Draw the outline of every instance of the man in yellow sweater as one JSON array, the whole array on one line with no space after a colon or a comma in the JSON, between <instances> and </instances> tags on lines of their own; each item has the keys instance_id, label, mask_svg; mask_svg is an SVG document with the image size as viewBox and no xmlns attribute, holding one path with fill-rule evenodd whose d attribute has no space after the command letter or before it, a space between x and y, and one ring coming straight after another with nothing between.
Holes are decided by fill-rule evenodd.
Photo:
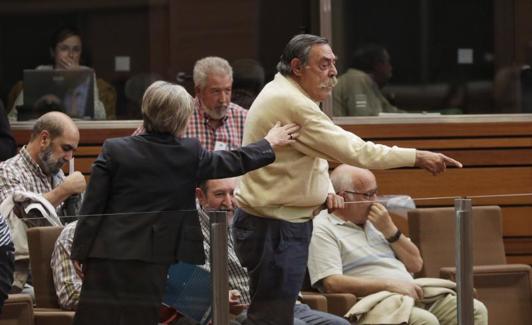
<instances>
[{"instance_id":1,"label":"man in yellow sweater","mask_svg":"<svg viewBox=\"0 0 532 325\"><path fill-rule=\"evenodd\" d=\"M442 173L448 165L462 167L459 162L441 154L411 149L393 148L364 141L357 136L338 127L320 110L319 103L329 97L336 82L335 56L326 39L315 35L301 34L291 39L284 50L277 68L279 72L272 81L265 86L250 108L244 130L243 144L251 143L264 136L272 125L279 121L283 124L292 122L302 126L295 145L276 150L276 159L273 164L242 176L236 195L238 206L233 225L236 252L242 264L249 271L251 301L246 324L292 324L293 307L305 274L310 237L312 232L312 218L325 206L330 210L343 207L343 198L335 194L328 173L328 160L375 169L418 166L434 174Z\"/></svg>"}]
</instances>

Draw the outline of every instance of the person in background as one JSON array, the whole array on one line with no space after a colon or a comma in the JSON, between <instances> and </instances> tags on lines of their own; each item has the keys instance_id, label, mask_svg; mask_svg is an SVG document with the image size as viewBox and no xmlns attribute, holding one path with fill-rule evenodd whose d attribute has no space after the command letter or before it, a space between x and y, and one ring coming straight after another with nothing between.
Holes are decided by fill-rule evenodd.
<instances>
[{"instance_id":1,"label":"person in background","mask_svg":"<svg viewBox=\"0 0 532 325\"><path fill-rule=\"evenodd\" d=\"M15 193L37 198L45 211L49 205L50 209L56 209L57 214L66 215L66 206L75 206L79 201L78 195L84 191L86 184L84 176L77 171L65 177L61 168L64 164L72 159L79 142L79 132L77 127L70 117L60 112L50 112L40 117L34 124L28 144L22 147L17 155L5 161L0 163L0 200L3 204L0 207L11 206L1 213L7 218L15 214L17 219L22 218L17 212L16 204L9 205L8 199L15 201ZM15 280L13 289L15 292L25 289L30 270L28 256L18 258L16 263ZM26 242L26 237L12 228L14 244ZM17 247L17 254L27 255L20 249L27 247L27 243ZM26 223L28 224L41 225L35 217Z\"/></svg>"},{"instance_id":2,"label":"person in background","mask_svg":"<svg viewBox=\"0 0 532 325\"><path fill-rule=\"evenodd\" d=\"M493 94L494 98L494 103L498 112L503 113L532 113L532 39L526 42L523 51L524 56L522 62L515 62L510 65L500 68L496 73L494 80Z\"/></svg>"},{"instance_id":3,"label":"person in background","mask_svg":"<svg viewBox=\"0 0 532 325\"><path fill-rule=\"evenodd\" d=\"M62 27L55 32L52 37L50 43L50 53L52 60L52 65L41 65L36 67L37 70L72 70L87 69L89 68L80 64L82 49L82 41L81 36L78 30L72 27ZM93 75L94 93L94 119L106 119L106 113L105 108L99 97L99 92L96 81L95 75ZM9 118L12 122L17 120L17 107L23 105L23 90L18 95L14 103L9 112Z\"/></svg>"},{"instance_id":4,"label":"person in background","mask_svg":"<svg viewBox=\"0 0 532 325\"><path fill-rule=\"evenodd\" d=\"M197 61L194 66L193 73L195 96L193 103L194 109L184 134L185 137L198 139L203 147L209 151L222 150L232 150L241 147L245 120L248 111L231 101L233 78L233 69L225 59L218 57L206 57ZM140 126L134 131L133 135L138 135L145 132L144 127Z\"/></svg>"},{"instance_id":5,"label":"person in background","mask_svg":"<svg viewBox=\"0 0 532 325\"><path fill-rule=\"evenodd\" d=\"M234 77L232 97L231 101L246 109L249 109L254 100L264 85L265 79L265 74L264 69L260 64L260 63L252 59L239 59L232 62L231 64L233 68Z\"/></svg>"},{"instance_id":6,"label":"person in background","mask_svg":"<svg viewBox=\"0 0 532 325\"><path fill-rule=\"evenodd\" d=\"M78 171L74 172L66 177L61 169L64 164L72 159L79 142L79 132L77 127L70 117L60 112L50 112L40 117L34 124L29 143L21 148L18 154L0 164L0 202L4 200L7 196L15 191L39 193L53 206L57 208L68 198L72 195L82 193L86 185L84 176Z\"/></svg>"},{"instance_id":7,"label":"person in background","mask_svg":"<svg viewBox=\"0 0 532 325\"><path fill-rule=\"evenodd\" d=\"M421 271L423 260L417 247L409 238L402 234L391 218L386 208L376 200L378 187L375 176L369 170L341 164L331 174L331 180L335 190L347 202L353 203L331 213L324 211L313 220L314 228L309 250L308 268L312 285L324 292L333 293L352 293L359 297L364 297L382 291L386 291L412 297L417 301L410 314L407 324L456 324L457 319L456 308L456 294L447 293L439 296L434 301L428 302L424 299L422 287L414 280L411 274ZM487 325L487 309L480 301L474 300L475 325Z\"/></svg>"},{"instance_id":8,"label":"person in background","mask_svg":"<svg viewBox=\"0 0 532 325\"><path fill-rule=\"evenodd\" d=\"M236 104L231 102L231 97L233 82L233 69L225 59L218 57L206 57L197 61L194 66L193 75L195 95L194 102L194 111L189 122L186 130L184 136L198 139L204 148L210 151L217 150L232 150L241 147L244 124L247 115L247 111Z\"/></svg>"},{"instance_id":9,"label":"person in background","mask_svg":"<svg viewBox=\"0 0 532 325\"><path fill-rule=\"evenodd\" d=\"M403 113L405 111L393 106L383 94L381 90L392 76L392 67L389 53L384 47L374 44L370 44L357 49L353 54L351 64L349 69L338 78L338 83L333 92L333 108L335 116L377 116L380 112L393 113Z\"/></svg>"},{"instance_id":10,"label":"person in background","mask_svg":"<svg viewBox=\"0 0 532 325\"><path fill-rule=\"evenodd\" d=\"M250 278L251 301L246 324L292 324L295 302L302 285L306 269L309 243L312 230L312 218L322 209L327 208L331 210L343 207L343 198L335 194L329 179L327 160L380 169L408 166L422 167L433 174L443 173L448 165L461 167L460 163L442 154L419 150L385 146L368 142L334 124L320 108L318 103L329 97L336 82L336 58L326 38L308 34L294 36L287 44L281 56L274 79L264 87L251 106L245 125L243 144L251 143L263 137L269 128L279 121L286 123L290 121L302 126L299 136L294 144L279 151L274 163L241 177L235 196L238 205L233 222L235 249L242 266L247 268Z\"/></svg>"},{"instance_id":11,"label":"person in background","mask_svg":"<svg viewBox=\"0 0 532 325\"><path fill-rule=\"evenodd\" d=\"M15 140L11 134L9 121L7 118L2 101L0 101L0 162L12 157L16 154L16 149L17 149Z\"/></svg>"}]
</instances>

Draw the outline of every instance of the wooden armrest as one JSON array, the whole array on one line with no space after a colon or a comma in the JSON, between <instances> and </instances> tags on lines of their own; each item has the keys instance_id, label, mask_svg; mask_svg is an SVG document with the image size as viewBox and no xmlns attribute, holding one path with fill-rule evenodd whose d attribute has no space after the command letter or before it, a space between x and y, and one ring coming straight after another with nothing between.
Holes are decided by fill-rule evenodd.
<instances>
[{"instance_id":1,"label":"wooden armrest","mask_svg":"<svg viewBox=\"0 0 532 325\"><path fill-rule=\"evenodd\" d=\"M301 302L308 305L312 309L321 311L326 312L328 311L328 305L327 300L325 296L317 292L304 291L300 293L302 297Z\"/></svg>"},{"instance_id":2,"label":"wooden armrest","mask_svg":"<svg viewBox=\"0 0 532 325\"><path fill-rule=\"evenodd\" d=\"M504 264L502 265L482 265L473 267L473 274L492 274L517 273L528 273L532 271L531 265L519 264ZM441 267L440 270L440 277L455 280L456 276L456 267Z\"/></svg>"},{"instance_id":3,"label":"wooden armrest","mask_svg":"<svg viewBox=\"0 0 532 325\"><path fill-rule=\"evenodd\" d=\"M74 311L69 311L63 310L56 308L34 308L34 317L35 325L69 325L73 324L74 317L75 313Z\"/></svg>"},{"instance_id":4,"label":"wooden armrest","mask_svg":"<svg viewBox=\"0 0 532 325\"><path fill-rule=\"evenodd\" d=\"M356 303L357 299L354 294L346 293L322 293L327 298L327 302L328 312L334 314L338 316L343 317L352 306Z\"/></svg>"}]
</instances>

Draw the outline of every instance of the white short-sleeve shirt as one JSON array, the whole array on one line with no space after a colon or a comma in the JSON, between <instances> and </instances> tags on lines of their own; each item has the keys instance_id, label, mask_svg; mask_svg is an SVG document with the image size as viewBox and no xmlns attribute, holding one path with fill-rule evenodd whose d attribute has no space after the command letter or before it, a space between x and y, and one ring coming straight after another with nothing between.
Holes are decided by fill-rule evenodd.
<instances>
[{"instance_id":1,"label":"white short-sleeve shirt","mask_svg":"<svg viewBox=\"0 0 532 325\"><path fill-rule=\"evenodd\" d=\"M347 275L359 277L386 278L392 278L405 281L414 281L412 276L401 261L397 259L392 249L381 232L376 229L371 222L367 221L364 228L324 211L314 219L314 228L309 250L308 266L311 283L319 289L321 289L317 282L331 275Z\"/></svg>"}]
</instances>

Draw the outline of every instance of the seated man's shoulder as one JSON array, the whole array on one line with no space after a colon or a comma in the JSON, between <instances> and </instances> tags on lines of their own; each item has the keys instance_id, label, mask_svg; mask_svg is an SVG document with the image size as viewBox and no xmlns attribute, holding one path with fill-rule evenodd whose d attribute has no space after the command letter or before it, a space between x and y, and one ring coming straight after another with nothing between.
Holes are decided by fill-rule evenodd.
<instances>
[{"instance_id":1,"label":"seated man's shoulder","mask_svg":"<svg viewBox=\"0 0 532 325\"><path fill-rule=\"evenodd\" d=\"M73 238L74 233L77 223L77 221L75 221L67 224L63 229L60 236L72 236Z\"/></svg>"},{"instance_id":2,"label":"seated man's shoulder","mask_svg":"<svg viewBox=\"0 0 532 325\"><path fill-rule=\"evenodd\" d=\"M10 166L17 164L21 159L22 157L20 153L19 153L14 156L4 161L0 162L0 170L7 168Z\"/></svg>"},{"instance_id":3,"label":"seated man's shoulder","mask_svg":"<svg viewBox=\"0 0 532 325\"><path fill-rule=\"evenodd\" d=\"M331 221L331 217L327 211L324 209L321 213L316 216L313 220L313 227L315 231L329 231L333 225Z\"/></svg>"}]
</instances>

